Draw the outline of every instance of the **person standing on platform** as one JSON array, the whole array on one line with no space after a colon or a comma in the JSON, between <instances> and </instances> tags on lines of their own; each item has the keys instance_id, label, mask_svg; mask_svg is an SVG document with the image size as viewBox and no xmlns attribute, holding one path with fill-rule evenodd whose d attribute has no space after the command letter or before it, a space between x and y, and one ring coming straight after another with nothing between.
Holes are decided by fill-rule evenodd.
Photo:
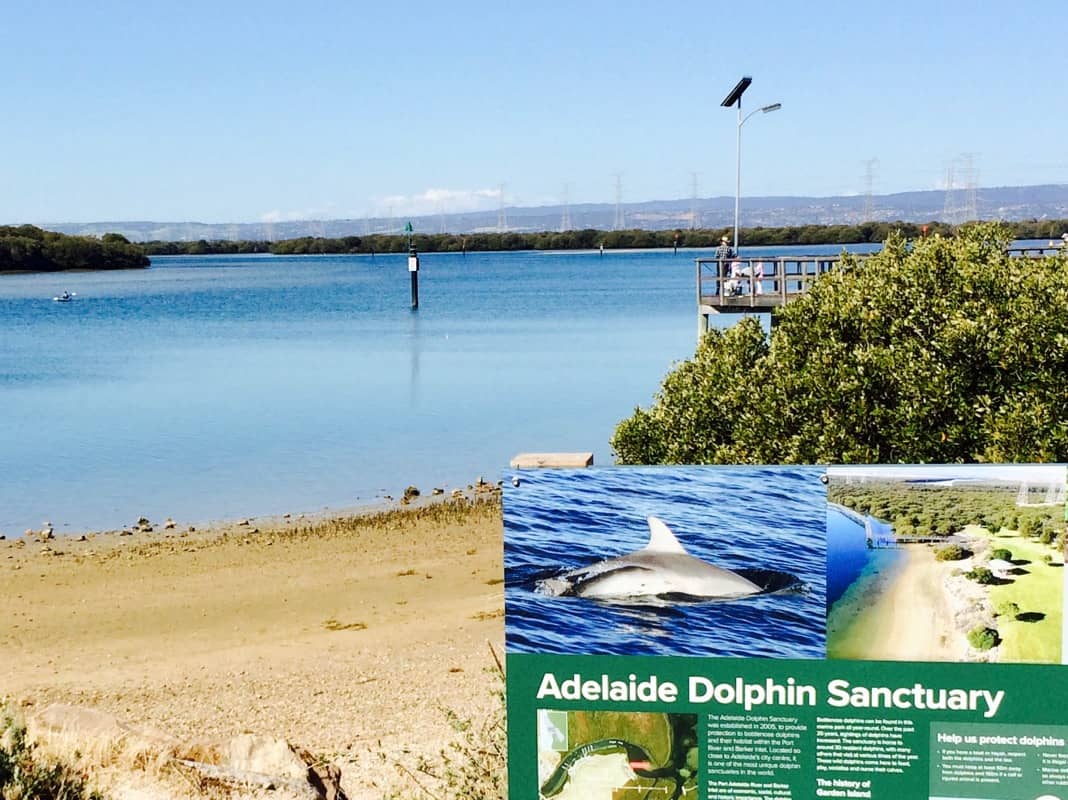
<instances>
[{"instance_id":1,"label":"person standing on platform","mask_svg":"<svg viewBox=\"0 0 1068 800\"><path fill-rule=\"evenodd\" d=\"M729 271L728 262L735 257L734 251L730 244L730 237L725 233L721 238L720 243L715 252L715 257L718 262L718 274L721 281L723 281L727 278ZM729 292L733 290L732 282L726 282L723 287Z\"/></svg>"}]
</instances>

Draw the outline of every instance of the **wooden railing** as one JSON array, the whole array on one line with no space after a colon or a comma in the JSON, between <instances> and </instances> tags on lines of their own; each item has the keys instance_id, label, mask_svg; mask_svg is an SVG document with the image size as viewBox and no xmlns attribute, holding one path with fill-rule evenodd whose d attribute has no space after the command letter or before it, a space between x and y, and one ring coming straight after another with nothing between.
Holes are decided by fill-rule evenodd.
<instances>
[{"instance_id":1,"label":"wooden railing","mask_svg":"<svg viewBox=\"0 0 1068 800\"><path fill-rule=\"evenodd\" d=\"M741 312L751 309L765 310L783 305L794 297L804 293L817 277L837 267L841 257L822 255L737 258L724 260L701 258L696 259L698 306L709 307L711 313L718 311L726 313Z\"/></svg>"}]
</instances>

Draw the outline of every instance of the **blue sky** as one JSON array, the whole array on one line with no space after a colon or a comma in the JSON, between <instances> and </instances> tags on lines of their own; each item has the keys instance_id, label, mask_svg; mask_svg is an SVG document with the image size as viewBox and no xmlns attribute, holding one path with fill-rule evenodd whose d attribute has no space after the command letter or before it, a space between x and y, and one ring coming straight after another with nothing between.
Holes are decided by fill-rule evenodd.
<instances>
[{"instance_id":1,"label":"blue sky","mask_svg":"<svg viewBox=\"0 0 1068 800\"><path fill-rule=\"evenodd\" d=\"M944 187L949 166L959 182L969 153L979 186L1068 182L1068 28L1063 0L1024 2L770 3L650 2L409 2L391 6L361 2L116 2L7 1L0 23L0 83L6 114L0 130L0 223L112 220L189 220L225 222L447 212L496 207L500 185L509 206L559 203L567 187L569 202L613 202L618 173L624 202L689 197L695 172L701 197L734 194L736 115L718 104L743 74L754 76L743 110L781 101L782 111L752 117L743 128L742 195L863 193L866 160L873 159L875 193Z\"/></svg>"}]
</instances>

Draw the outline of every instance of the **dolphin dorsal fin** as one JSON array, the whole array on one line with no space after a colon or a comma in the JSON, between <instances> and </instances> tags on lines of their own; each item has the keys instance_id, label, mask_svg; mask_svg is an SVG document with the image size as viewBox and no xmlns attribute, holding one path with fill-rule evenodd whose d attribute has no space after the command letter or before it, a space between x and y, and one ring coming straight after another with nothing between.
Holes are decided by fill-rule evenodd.
<instances>
[{"instance_id":1,"label":"dolphin dorsal fin","mask_svg":"<svg viewBox=\"0 0 1068 800\"><path fill-rule=\"evenodd\" d=\"M649 516L647 520L650 531L650 538L645 550L654 552L687 554L686 552L666 523L654 516Z\"/></svg>"}]
</instances>

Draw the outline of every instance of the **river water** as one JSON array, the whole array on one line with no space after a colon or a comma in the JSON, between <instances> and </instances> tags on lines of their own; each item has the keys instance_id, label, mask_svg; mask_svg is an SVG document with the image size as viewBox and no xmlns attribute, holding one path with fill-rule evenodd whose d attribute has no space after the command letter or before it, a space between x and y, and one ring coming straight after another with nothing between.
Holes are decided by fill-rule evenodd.
<instances>
[{"instance_id":1,"label":"river water","mask_svg":"<svg viewBox=\"0 0 1068 800\"><path fill-rule=\"evenodd\" d=\"M0 276L0 534L12 535L50 520L60 533L118 527L144 516L190 522L367 504L410 485L448 488L499 475L512 456L521 451L593 451L598 464L611 463L608 439L618 421L649 402L671 364L692 355L696 333L693 258L704 251L657 252L424 254L421 258L421 308L411 312L405 256L199 256L155 258L147 271ZM65 289L78 294L73 303L52 302ZM802 248L804 252L838 253L840 246Z\"/></svg>"}]
</instances>

